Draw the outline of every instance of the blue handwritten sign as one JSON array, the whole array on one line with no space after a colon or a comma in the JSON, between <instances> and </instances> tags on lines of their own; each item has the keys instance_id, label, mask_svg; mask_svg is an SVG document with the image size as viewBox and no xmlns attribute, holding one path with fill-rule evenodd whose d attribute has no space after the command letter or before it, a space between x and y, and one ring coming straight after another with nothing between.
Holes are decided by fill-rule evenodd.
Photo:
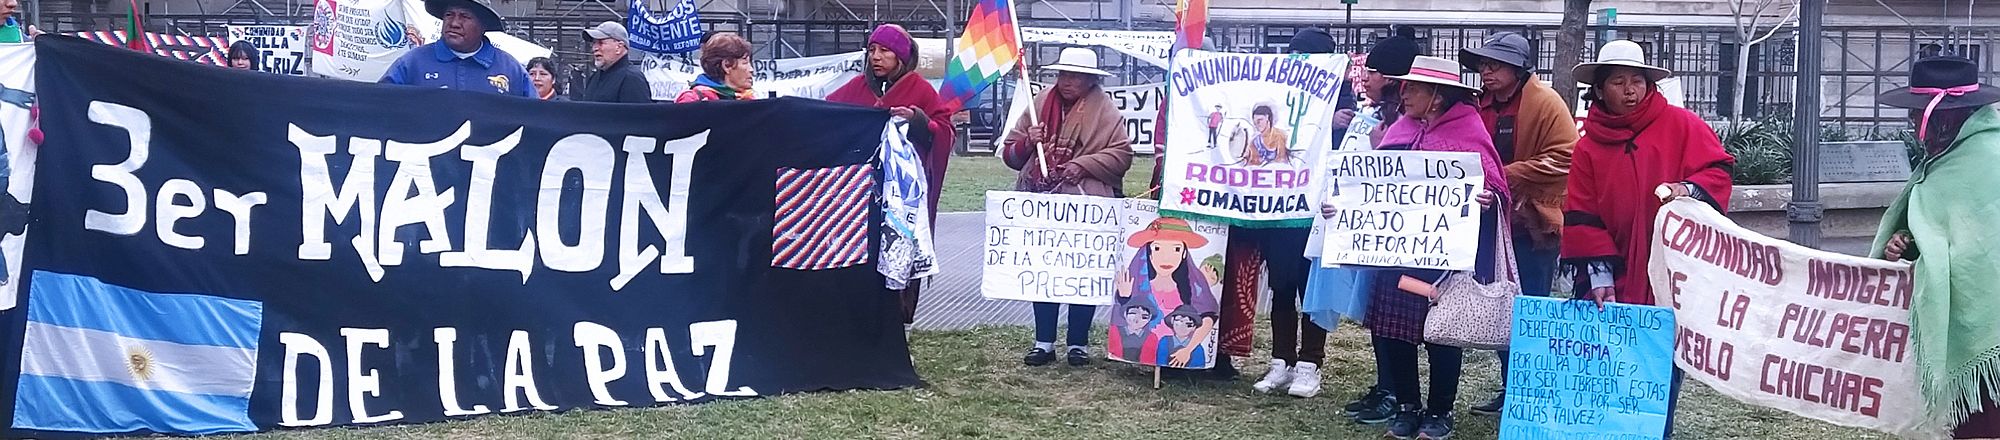
<instances>
[{"instance_id":1,"label":"blue handwritten sign","mask_svg":"<svg viewBox=\"0 0 2000 440\"><path fill-rule=\"evenodd\" d=\"M1594 304L1546 298L1518 296L1514 308L1506 397L1500 438L1506 440L1637 440L1662 439L1665 430L1670 399L1675 324L1673 311L1661 307L1608 304L1601 310Z\"/></svg>"}]
</instances>

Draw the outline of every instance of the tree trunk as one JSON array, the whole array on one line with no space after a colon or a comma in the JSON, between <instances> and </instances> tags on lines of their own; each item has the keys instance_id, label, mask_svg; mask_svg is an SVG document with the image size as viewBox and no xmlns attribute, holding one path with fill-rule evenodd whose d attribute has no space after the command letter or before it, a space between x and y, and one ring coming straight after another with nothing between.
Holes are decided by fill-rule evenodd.
<instances>
[{"instance_id":1,"label":"tree trunk","mask_svg":"<svg viewBox=\"0 0 2000 440\"><path fill-rule=\"evenodd\" d=\"M1744 119L1743 111L1746 104L1747 94L1747 73L1749 69L1748 65L1751 51L1753 47L1746 39L1737 45L1737 49L1734 77L1735 85L1733 96L1730 97L1730 108L1731 128L1739 125Z\"/></svg>"},{"instance_id":2,"label":"tree trunk","mask_svg":"<svg viewBox=\"0 0 2000 440\"><path fill-rule=\"evenodd\" d=\"M1579 105L1578 78L1573 78L1572 71L1588 52L1595 52L1585 48L1586 35L1588 20L1591 15L1591 0L1564 0L1564 13L1558 33L1554 60L1554 64L1550 66L1553 71L1553 87L1568 105Z\"/></svg>"}]
</instances>

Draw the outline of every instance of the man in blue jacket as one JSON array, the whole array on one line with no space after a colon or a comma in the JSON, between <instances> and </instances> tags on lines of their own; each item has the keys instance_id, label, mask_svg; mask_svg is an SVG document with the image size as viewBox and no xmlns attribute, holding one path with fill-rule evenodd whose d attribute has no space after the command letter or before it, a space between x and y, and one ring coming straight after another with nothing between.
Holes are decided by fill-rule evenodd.
<instances>
[{"instance_id":1,"label":"man in blue jacket","mask_svg":"<svg viewBox=\"0 0 2000 440\"><path fill-rule=\"evenodd\" d=\"M425 0L426 11L442 20L442 38L438 41L413 49L394 62L379 82L384 83L476 91L485 91L532 98L538 95L520 62L491 44L486 37L487 31L504 31L505 25L500 16L482 0Z\"/></svg>"}]
</instances>

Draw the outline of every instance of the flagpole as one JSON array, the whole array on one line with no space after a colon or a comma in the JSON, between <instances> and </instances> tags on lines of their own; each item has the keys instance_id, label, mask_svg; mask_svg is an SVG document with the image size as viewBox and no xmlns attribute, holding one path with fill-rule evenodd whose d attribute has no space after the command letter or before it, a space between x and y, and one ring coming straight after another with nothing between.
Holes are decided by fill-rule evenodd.
<instances>
[{"instance_id":1,"label":"flagpole","mask_svg":"<svg viewBox=\"0 0 2000 440\"><path fill-rule=\"evenodd\" d=\"M1020 79L1018 87L1026 87L1030 83L1026 64L1028 60L1025 54L1025 40L1022 33L1015 0L1005 0L1007 4L1010 23L1015 38L1017 55L1017 63ZM1052 177L1048 164L1046 154L1040 139L1034 139L1036 150L1036 156L1044 177ZM1026 111L1031 127L1039 126L1038 114L1032 93L1028 93L1029 102L1026 107Z\"/></svg>"}]
</instances>

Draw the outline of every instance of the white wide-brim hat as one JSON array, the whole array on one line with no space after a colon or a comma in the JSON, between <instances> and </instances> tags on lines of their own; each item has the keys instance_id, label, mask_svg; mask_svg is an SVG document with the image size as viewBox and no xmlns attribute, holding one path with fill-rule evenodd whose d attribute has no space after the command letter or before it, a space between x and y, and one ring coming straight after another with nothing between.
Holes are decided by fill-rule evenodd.
<instances>
[{"instance_id":1,"label":"white wide-brim hat","mask_svg":"<svg viewBox=\"0 0 2000 440\"><path fill-rule=\"evenodd\" d=\"M1672 72L1668 69L1646 64L1644 49L1637 43L1627 40L1615 40L1602 47L1596 61L1579 64L1573 70L1573 76L1578 82L1594 85L1600 69L1611 67L1627 67L1641 70L1650 82L1656 82L1671 76Z\"/></svg>"},{"instance_id":2,"label":"white wide-brim hat","mask_svg":"<svg viewBox=\"0 0 2000 440\"><path fill-rule=\"evenodd\" d=\"M1102 76L1112 76L1109 72L1102 70L1098 68L1098 58L1096 53L1090 49L1078 47L1064 48L1060 53L1056 63L1043 66L1043 69L1078 73Z\"/></svg>"},{"instance_id":3,"label":"white wide-brim hat","mask_svg":"<svg viewBox=\"0 0 2000 440\"><path fill-rule=\"evenodd\" d=\"M1404 75L1388 76L1387 78L1410 82L1419 82L1461 88L1469 91L1478 92L1478 88L1465 84L1462 80L1460 64L1447 59L1428 56L1417 56L1412 63L1409 74Z\"/></svg>"}]
</instances>

